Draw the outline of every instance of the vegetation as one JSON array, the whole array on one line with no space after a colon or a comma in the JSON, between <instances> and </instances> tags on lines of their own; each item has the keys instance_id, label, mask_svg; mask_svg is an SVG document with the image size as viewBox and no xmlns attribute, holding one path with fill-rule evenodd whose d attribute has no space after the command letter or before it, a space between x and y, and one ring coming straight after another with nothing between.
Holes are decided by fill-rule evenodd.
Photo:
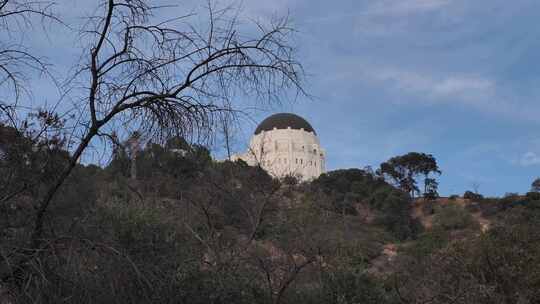
<instances>
[{"instance_id":1,"label":"vegetation","mask_svg":"<svg viewBox=\"0 0 540 304\"><path fill-rule=\"evenodd\" d=\"M533 228L538 218L537 211L527 210L521 206L499 215L496 224L485 233L475 236L475 234L462 234L460 238L451 238L436 229L413 246L432 253L428 255L403 255L399 270L394 278L402 303L422 303L426 301L433 303L536 303L540 296L536 287L540 283L538 274L539 270L536 261L539 256L538 232Z\"/></svg>"},{"instance_id":2,"label":"vegetation","mask_svg":"<svg viewBox=\"0 0 540 304\"><path fill-rule=\"evenodd\" d=\"M532 183L531 186L531 192L540 192L540 178L536 178Z\"/></svg>"},{"instance_id":3,"label":"vegetation","mask_svg":"<svg viewBox=\"0 0 540 304\"><path fill-rule=\"evenodd\" d=\"M482 195L475 192L470 191L466 191L463 195L463 198L467 199L472 200L478 201L483 199L483 197Z\"/></svg>"},{"instance_id":4,"label":"vegetation","mask_svg":"<svg viewBox=\"0 0 540 304\"><path fill-rule=\"evenodd\" d=\"M441 228L445 230L455 230L468 228L477 224L473 218L471 214L461 207L455 204L449 204L445 205L436 206L435 213L434 224L436 228Z\"/></svg>"},{"instance_id":5,"label":"vegetation","mask_svg":"<svg viewBox=\"0 0 540 304\"><path fill-rule=\"evenodd\" d=\"M370 173L359 169L351 169L347 170L338 170L324 174L312 183L310 191L313 195L312 199L316 201L320 201L320 205L329 204L328 209L344 214L358 215L381 225L395 237L400 240L404 240L410 238L414 238L419 228L419 224L410 219L409 215L411 211L410 198L407 194L393 187L387 183L381 178Z\"/></svg>"},{"instance_id":6,"label":"vegetation","mask_svg":"<svg viewBox=\"0 0 540 304\"><path fill-rule=\"evenodd\" d=\"M424 196L431 199L436 198L438 195L437 191L438 185L436 179L430 177L430 174L440 175L441 172L437 164L436 160L432 155L423 153L411 152L404 155L394 157L381 164L379 169L377 170L377 174L392 181L393 184L414 197L416 193L420 193L420 189L418 187L418 178L423 176L424 186Z\"/></svg>"},{"instance_id":7,"label":"vegetation","mask_svg":"<svg viewBox=\"0 0 540 304\"><path fill-rule=\"evenodd\" d=\"M406 195L359 169L328 174L333 177L342 175L359 177L353 189L325 200L313 200L315 185L283 183L273 179L260 168L247 166L241 162L213 162L204 147L187 145L187 154L151 142L137 153L136 163L124 158L127 153L119 149L110 165L105 168L77 165L54 202L45 237L47 241L41 252L19 268L14 262L25 255L23 248L31 236L32 224L31 191L18 193L16 198L2 205L2 240L0 249L4 258L0 269L3 280L4 296L26 303L60 302L66 299L73 303L118 302L143 303L153 302L196 303L291 303L302 297L316 303L323 301L369 301L376 303L385 297L382 284L366 273L372 259L380 255L382 244L394 240L394 234L401 235L395 227L402 227L408 234L407 213L399 210L390 217L399 224L392 223L381 214L380 224L366 225L355 216L328 207L350 191L357 194L364 193L376 210L392 210L391 203L407 206ZM334 181L326 176L315 182L332 188ZM137 179L132 179L129 173L132 165L137 165ZM31 169L34 162L23 162L20 169ZM371 190L384 200L377 206ZM39 153L29 149L30 160ZM404 201L391 201L392 195ZM41 184L48 181L38 178Z\"/></svg>"},{"instance_id":8,"label":"vegetation","mask_svg":"<svg viewBox=\"0 0 540 304\"><path fill-rule=\"evenodd\" d=\"M1 204L0 274L3 282L0 291L4 299L18 303L86 303L109 302L151 303L423 303L428 300L432 303L535 303L539 298L536 287L539 283L537 226L540 222L540 199L534 194L469 202L457 197L452 200L414 201L406 193L366 170L352 169L328 172L310 183L293 182L290 177L282 181L273 179L260 168L247 166L244 162L214 162L205 147L188 144L179 137L163 145L149 143L138 150L135 160L126 157L125 145L119 146L111 163L106 167L77 165L54 201L44 235L46 241L40 252L20 265L16 262L27 257L25 246L32 235L32 198L50 182L46 177L54 167L68 161L65 151L58 149L54 152L28 148L39 144L7 127L2 127L2 143L20 143L6 146L2 162L2 178L8 178L10 172L33 172L33 175L12 174L8 184L13 197ZM49 169L35 169L41 158L56 155ZM481 232L478 216L490 222L490 228ZM419 203L423 217L412 217ZM432 218L432 225L422 227L420 222ZM131 176L131 166L137 166L137 178ZM26 182L44 186L24 188ZM22 157L29 161L5 162ZM21 155L14 147L27 151Z\"/></svg>"}]
</instances>

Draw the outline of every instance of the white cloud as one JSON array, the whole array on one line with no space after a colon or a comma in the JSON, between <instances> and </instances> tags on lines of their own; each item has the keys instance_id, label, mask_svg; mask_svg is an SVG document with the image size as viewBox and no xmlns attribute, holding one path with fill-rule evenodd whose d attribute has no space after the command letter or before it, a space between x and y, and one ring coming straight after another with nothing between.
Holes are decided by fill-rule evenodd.
<instances>
[{"instance_id":1,"label":"white cloud","mask_svg":"<svg viewBox=\"0 0 540 304\"><path fill-rule=\"evenodd\" d=\"M540 114L540 105L533 99L520 96L514 89L505 87L492 78L478 74L434 72L421 73L403 69L367 66L364 70L362 81L370 82L382 87L396 91L401 96L410 98L398 98L397 102L406 101L429 103L445 103L465 106L481 112L495 114L512 119L525 120L536 123Z\"/></svg>"},{"instance_id":2,"label":"white cloud","mask_svg":"<svg viewBox=\"0 0 540 304\"><path fill-rule=\"evenodd\" d=\"M484 77L465 74L460 75L436 76L425 74L390 68L380 68L369 71L366 75L373 80L381 82L386 82L390 85L398 89L415 93L427 94L430 98L435 99L445 98L476 99L493 95L495 87L494 81Z\"/></svg>"},{"instance_id":3,"label":"white cloud","mask_svg":"<svg viewBox=\"0 0 540 304\"><path fill-rule=\"evenodd\" d=\"M520 165L527 167L531 166L540 165L540 155L534 152L531 151L524 153L520 160Z\"/></svg>"},{"instance_id":4,"label":"white cloud","mask_svg":"<svg viewBox=\"0 0 540 304\"><path fill-rule=\"evenodd\" d=\"M452 2L449 0L386 0L384 1L379 1L370 7L367 11L368 14L379 15L409 15L415 13L421 13L428 12L441 9Z\"/></svg>"},{"instance_id":5,"label":"white cloud","mask_svg":"<svg viewBox=\"0 0 540 304\"><path fill-rule=\"evenodd\" d=\"M222 0L216 2L220 7L230 5L234 7L240 7L241 9L240 15L247 18L259 20L260 19L267 19L276 15L281 16L286 15L290 10L294 10L300 0L273 0L269 1L253 0Z\"/></svg>"},{"instance_id":6,"label":"white cloud","mask_svg":"<svg viewBox=\"0 0 540 304\"><path fill-rule=\"evenodd\" d=\"M382 37L401 34L410 32L410 29L418 25L415 19L435 14L444 13L437 17L438 22L442 22L450 16L453 16L457 6L453 5L457 0L378 0L363 9L356 15L354 29L354 33L363 37Z\"/></svg>"},{"instance_id":7,"label":"white cloud","mask_svg":"<svg viewBox=\"0 0 540 304\"><path fill-rule=\"evenodd\" d=\"M494 87L494 83L490 80L484 78L467 76L457 76L444 79L433 86L433 91L438 94L445 95L460 94L473 91L475 92L482 93L491 92Z\"/></svg>"}]
</instances>

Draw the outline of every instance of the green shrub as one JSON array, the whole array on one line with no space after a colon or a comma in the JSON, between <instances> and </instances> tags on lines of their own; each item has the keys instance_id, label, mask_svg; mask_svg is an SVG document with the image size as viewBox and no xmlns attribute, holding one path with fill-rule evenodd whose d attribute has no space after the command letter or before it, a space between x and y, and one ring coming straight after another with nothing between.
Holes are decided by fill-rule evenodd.
<instances>
[{"instance_id":1,"label":"green shrub","mask_svg":"<svg viewBox=\"0 0 540 304\"><path fill-rule=\"evenodd\" d=\"M425 201L422 205L422 213L427 215L431 215L434 214L435 210L435 202L431 201Z\"/></svg>"},{"instance_id":2,"label":"green shrub","mask_svg":"<svg viewBox=\"0 0 540 304\"><path fill-rule=\"evenodd\" d=\"M481 194L475 193L471 191L466 191L463 196L464 199L470 199L468 200L478 201L483 199L483 196Z\"/></svg>"},{"instance_id":3,"label":"green shrub","mask_svg":"<svg viewBox=\"0 0 540 304\"><path fill-rule=\"evenodd\" d=\"M519 193L513 192L507 192L504 194L504 198L514 198L514 199L519 197Z\"/></svg>"},{"instance_id":4,"label":"green shrub","mask_svg":"<svg viewBox=\"0 0 540 304\"><path fill-rule=\"evenodd\" d=\"M340 270L330 273L324 273L322 277L323 287L322 291L323 295L320 303L334 303L351 304L356 303L375 304L390 303L390 302L382 286L364 272L357 271L348 269L350 270Z\"/></svg>"},{"instance_id":5,"label":"green shrub","mask_svg":"<svg viewBox=\"0 0 540 304\"><path fill-rule=\"evenodd\" d=\"M480 212L481 210L481 206L480 208L481 203L476 202L472 202L470 203L465 205L464 208L464 209L470 213Z\"/></svg>"},{"instance_id":6,"label":"green shrub","mask_svg":"<svg viewBox=\"0 0 540 304\"><path fill-rule=\"evenodd\" d=\"M313 200L320 202L321 205L326 204L337 213L344 214L357 215L355 205L361 202L367 204L369 208L375 211L376 217L375 222L381 225L395 237L400 240L414 238L420 229L420 225L417 221L410 219L411 201L410 196L406 193L393 187L380 178L363 170L357 169L349 169L345 170L338 170L325 173L312 182L312 190Z\"/></svg>"},{"instance_id":7,"label":"green shrub","mask_svg":"<svg viewBox=\"0 0 540 304\"><path fill-rule=\"evenodd\" d=\"M435 209L434 226L439 227L445 230L449 230L471 228L476 228L478 224L471 214L458 205L456 204L448 204L446 205L438 205Z\"/></svg>"},{"instance_id":8,"label":"green shrub","mask_svg":"<svg viewBox=\"0 0 540 304\"><path fill-rule=\"evenodd\" d=\"M403 253L406 255L411 256L419 260L423 259L438 250L445 247L448 243L450 239L449 232L443 229L439 226L437 226L432 229L421 234L414 243L410 246L405 248Z\"/></svg>"},{"instance_id":9,"label":"green shrub","mask_svg":"<svg viewBox=\"0 0 540 304\"><path fill-rule=\"evenodd\" d=\"M529 192L526 194L526 198L529 200L538 201L540 201L540 192Z\"/></svg>"}]
</instances>

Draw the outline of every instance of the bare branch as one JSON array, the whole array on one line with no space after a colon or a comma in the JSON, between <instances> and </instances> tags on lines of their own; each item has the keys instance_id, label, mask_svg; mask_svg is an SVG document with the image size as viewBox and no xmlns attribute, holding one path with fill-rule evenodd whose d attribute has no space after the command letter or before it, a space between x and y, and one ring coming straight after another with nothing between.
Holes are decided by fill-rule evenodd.
<instances>
[{"instance_id":1,"label":"bare branch","mask_svg":"<svg viewBox=\"0 0 540 304\"><path fill-rule=\"evenodd\" d=\"M45 27L46 22L50 22L64 24L53 12L54 1L6 0L0 0L0 32L8 39L4 41L0 42L0 88L3 92L4 96L0 96L5 100L0 99L0 119L7 117L9 122L15 126L15 115L18 102L23 94L29 95L31 90L28 88L29 70L38 74L45 74L51 77L49 71L49 66L44 58L33 55L27 47L17 42L10 42L10 37L15 36L24 30L30 28L35 24L40 24Z\"/></svg>"},{"instance_id":2,"label":"bare branch","mask_svg":"<svg viewBox=\"0 0 540 304\"><path fill-rule=\"evenodd\" d=\"M219 122L220 113L229 112L234 113L235 96L249 95L263 102L276 102L289 88L305 94L302 87L303 69L294 58L294 50L289 44L289 36L293 33L286 18L279 20L268 30L257 24L260 34L250 38L239 34L241 29L235 14L233 19L226 17L232 12L230 8L219 10L209 4L208 28L198 29L188 22L191 14L165 21L155 20L160 7L151 7L141 0L103 0L101 4L105 15L91 16L82 32L90 42L84 53L89 54L87 61L83 59L72 80L82 82L89 81L87 97L80 98L82 113L87 113L78 124L81 139L68 164L40 203L36 218L32 247L38 248L42 238L44 216L52 199L93 139L114 131L122 135L124 130L109 129L119 124L138 130L147 136L153 136L159 140L174 136L190 135L202 140L212 137ZM254 221L254 231L260 223Z\"/></svg>"}]
</instances>

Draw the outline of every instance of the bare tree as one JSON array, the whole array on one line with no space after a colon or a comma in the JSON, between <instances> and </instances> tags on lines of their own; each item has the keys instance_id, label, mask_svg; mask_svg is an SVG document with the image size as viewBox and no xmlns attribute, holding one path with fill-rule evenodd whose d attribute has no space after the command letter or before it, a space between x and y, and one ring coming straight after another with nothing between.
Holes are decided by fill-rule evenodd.
<instances>
[{"instance_id":1,"label":"bare tree","mask_svg":"<svg viewBox=\"0 0 540 304\"><path fill-rule=\"evenodd\" d=\"M257 24L258 34L253 38L241 34L239 21L231 8L216 10L212 5L208 6L208 26L200 30L190 22L191 15L163 21L156 17L159 10L165 7L151 6L142 0L108 0L100 2L103 14L90 17L82 33L84 41L91 41L71 83L80 84L86 88L87 95L81 98L77 108L81 111L75 127L80 136L67 165L61 171L38 205L31 247L37 249L42 242L44 219L50 203L85 151L96 137L108 138L113 131L123 127L133 126L145 134L163 138L173 135L193 134L201 138L210 135L220 112L231 109L231 97L240 94L249 94L268 101L276 101L283 91L292 87L301 93L302 67L294 58L294 50L287 41L293 30L289 27L287 18L278 20L269 26Z\"/></svg>"},{"instance_id":2,"label":"bare tree","mask_svg":"<svg viewBox=\"0 0 540 304\"><path fill-rule=\"evenodd\" d=\"M268 293L268 297L273 304L278 304L283 302L285 294L301 273L304 270L316 262L318 257L314 256L311 256L307 258L299 254L295 254L288 252L280 252L266 257L254 256L258 263L256 265L265 278L266 280L266 288Z\"/></svg>"},{"instance_id":3,"label":"bare tree","mask_svg":"<svg viewBox=\"0 0 540 304\"><path fill-rule=\"evenodd\" d=\"M232 141L234 137L233 134L235 130L235 121L231 111L224 111L219 117L219 125L224 146L227 154L227 158L230 162L231 158L231 147Z\"/></svg>"},{"instance_id":4,"label":"bare tree","mask_svg":"<svg viewBox=\"0 0 540 304\"><path fill-rule=\"evenodd\" d=\"M54 2L50 1L28 0L0 0L0 39L0 92L0 119L7 119L12 125L16 125L14 116L18 102L22 95L31 93L28 84L29 74L34 72L38 74L48 74L48 65L45 59L32 53L28 48L28 46L21 43L20 39L20 35L23 31L31 28L35 25L40 24L45 27L47 22L62 23L60 19L53 13Z\"/></svg>"}]
</instances>

